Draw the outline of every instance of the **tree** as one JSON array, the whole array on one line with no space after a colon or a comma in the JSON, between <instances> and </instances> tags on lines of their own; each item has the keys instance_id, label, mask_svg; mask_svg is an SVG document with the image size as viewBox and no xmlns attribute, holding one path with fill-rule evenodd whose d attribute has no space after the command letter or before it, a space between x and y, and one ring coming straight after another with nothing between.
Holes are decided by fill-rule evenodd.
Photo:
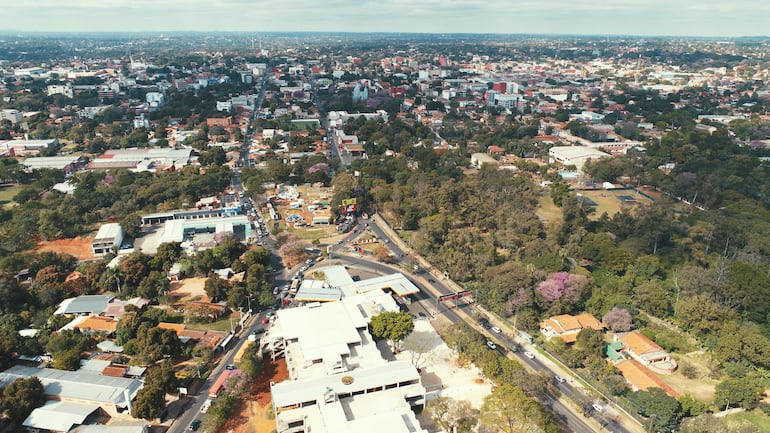
<instances>
[{"instance_id":1,"label":"tree","mask_svg":"<svg viewBox=\"0 0 770 433\"><path fill-rule=\"evenodd\" d=\"M206 279L204 285L204 289L207 295L211 298L212 302L217 302L220 298L225 292L227 288L227 281L222 279L217 275L212 275Z\"/></svg>"},{"instance_id":2,"label":"tree","mask_svg":"<svg viewBox=\"0 0 770 433\"><path fill-rule=\"evenodd\" d=\"M614 332L626 332L632 329L632 316L628 309L619 307L613 307L603 318L603 323Z\"/></svg>"},{"instance_id":3,"label":"tree","mask_svg":"<svg viewBox=\"0 0 770 433\"><path fill-rule=\"evenodd\" d=\"M165 392L159 385L154 385L148 386L146 385L139 390L133 403L133 407L132 416L136 418L151 420L158 418L165 407Z\"/></svg>"},{"instance_id":4,"label":"tree","mask_svg":"<svg viewBox=\"0 0 770 433\"><path fill-rule=\"evenodd\" d=\"M755 407L762 398L763 387L761 382L750 376L740 378L730 378L716 385L715 391L714 404L718 409L724 406L739 406L748 409Z\"/></svg>"},{"instance_id":5,"label":"tree","mask_svg":"<svg viewBox=\"0 0 770 433\"><path fill-rule=\"evenodd\" d=\"M45 403L46 399L43 386L37 377L33 376L25 379L20 378L13 381L4 389L2 397L2 408L5 414L15 423L20 423L30 414L32 410L41 406Z\"/></svg>"},{"instance_id":6,"label":"tree","mask_svg":"<svg viewBox=\"0 0 770 433\"><path fill-rule=\"evenodd\" d=\"M383 312L371 318L370 326L372 334L376 337L390 340L394 351L399 352L399 342L411 333L414 328L414 323L412 318L407 312Z\"/></svg>"},{"instance_id":7,"label":"tree","mask_svg":"<svg viewBox=\"0 0 770 433\"><path fill-rule=\"evenodd\" d=\"M457 400L447 397L439 397L429 401L426 408L434 424L446 432L455 433L470 433L477 423L479 411L473 408L468 400Z\"/></svg>"},{"instance_id":8,"label":"tree","mask_svg":"<svg viewBox=\"0 0 770 433\"><path fill-rule=\"evenodd\" d=\"M238 368L247 375L248 378L253 380L262 372L263 366L263 359L260 351L259 350L259 344L250 344L246 349L241 360L238 364Z\"/></svg>"},{"instance_id":9,"label":"tree","mask_svg":"<svg viewBox=\"0 0 770 433\"><path fill-rule=\"evenodd\" d=\"M650 388L649 390L643 391L637 391L630 394L629 399L637 405L640 409L640 413L645 416L650 417L654 416L652 422L654 427L661 430L670 431L676 424L677 418L681 411L681 407L678 401L674 398L668 395L661 388Z\"/></svg>"},{"instance_id":10,"label":"tree","mask_svg":"<svg viewBox=\"0 0 770 433\"><path fill-rule=\"evenodd\" d=\"M550 422L546 413L537 401L526 396L520 388L504 383L497 388L489 395L485 397L480 413L480 420L483 425L494 431L508 433L514 433L532 431L532 427L536 426L545 431L554 431L555 427Z\"/></svg>"},{"instance_id":11,"label":"tree","mask_svg":"<svg viewBox=\"0 0 770 433\"><path fill-rule=\"evenodd\" d=\"M177 391L178 384L178 380L175 374L172 364L167 360L149 369L145 381L145 386L155 386L161 388L166 393L173 393Z\"/></svg>"}]
</instances>

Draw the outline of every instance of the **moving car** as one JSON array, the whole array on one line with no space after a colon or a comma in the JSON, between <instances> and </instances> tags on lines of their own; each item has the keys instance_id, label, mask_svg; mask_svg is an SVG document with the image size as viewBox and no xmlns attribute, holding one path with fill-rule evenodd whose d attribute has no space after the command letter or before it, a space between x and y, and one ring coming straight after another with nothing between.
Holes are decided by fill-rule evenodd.
<instances>
[{"instance_id":1,"label":"moving car","mask_svg":"<svg viewBox=\"0 0 770 433\"><path fill-rule=\"evenodd\" d=\"M593 403L592 406L593 409L598 412L601 412L603 408L600 404L596 403Z\"/></svg>"},{"instance_id":2,"label":"moving car","mask_svg":"<svg viewBox=\"0 0 770 433\"><path fill-rule=\"evenodd\" d=\"M499 334L501 333L501 329L498 327L494 326L490 328L492 332Z\"/></svg>"},{"instance_id":3,"label":"moving car","mask_svg":"<svg viewBox=\"0 0 770 433\"><path fill-rule=\"evenodd\" d=\"M189 427L189 430L192 431L197 431L199 428L201 424L201 421L198 419L194 419L196 420L193 420Z\"/></svg>"},{"instance_id":4,"label":"moving car","mask_svg":"<svg viewBox=\"0 0 770 433\"><path fill-rule=\"evenodd\" d=\"M496 350L497 348L496 344L490 340L487 340L486 343L487 347L492 350Z\"/></svg>"},{"instance_id":5,"label":"moving car","mask_svg":"<svg viewBox=\"0 0 770 433\"><path fill-rule=\"evenodd\" d=\"M201 413L206 413L208 409L209 409L212 403L212 400L210 399L206 399L200 410Z\"/></svg>"},{"instance_id":6,"label":"moving car","mask_svg":"<svg viewBox=\"0 0 770 433\"><path fill-rule=\"evenodd\" d=\"M534 359L535 357L535 355L533 353L526 351L524 352L524 356L525 356L530 359Z\"/></svg>"},{"instance_id":7,"label":"moving car","mask_svg":"<svg viewBox=\"0 0 770 433\"><path fill-rule=\"evenodd\" d=\"M554 380L558 381L556 382L564 383L565 381L566 380L562 377L558 375L554 375Z\"/></svg>"}]
</instances>

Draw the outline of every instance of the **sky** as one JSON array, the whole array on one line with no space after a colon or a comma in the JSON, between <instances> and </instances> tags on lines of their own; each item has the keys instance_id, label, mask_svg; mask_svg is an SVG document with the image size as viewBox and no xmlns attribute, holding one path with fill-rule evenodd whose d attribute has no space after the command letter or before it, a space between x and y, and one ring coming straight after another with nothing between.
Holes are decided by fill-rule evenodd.
<instances>
[{"instance_id":1,"label":"sky","mask_svg":"<svg viewBox=\"0 0 770 433\"><path fill-rule=\"evenodd\" d=\"M149 32L200 31L275 32L281 31L354 32L477 33L678 36L756 36L770 34L770 1L766 0L272 0L2 0L0 31L27 32L95 32L126 31Z\"/></svg>"}]
</instances>

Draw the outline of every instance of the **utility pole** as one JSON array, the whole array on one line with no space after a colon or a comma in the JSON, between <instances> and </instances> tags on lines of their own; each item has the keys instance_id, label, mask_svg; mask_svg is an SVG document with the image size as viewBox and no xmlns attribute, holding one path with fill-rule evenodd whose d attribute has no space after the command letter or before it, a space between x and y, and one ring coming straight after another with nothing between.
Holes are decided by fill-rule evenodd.
<instances>
[{"instance_id":1,"label":"utility pole","mask_svg":"<svg viewBox=\"0 0 770 433\"><path fill-rule=\"evenodd\" d=\"M652 414L650 417L650 422L648 430L648 433L652 433L654 422L654 420L656 416L656 414Z\"/></svg>"}]
</instances>

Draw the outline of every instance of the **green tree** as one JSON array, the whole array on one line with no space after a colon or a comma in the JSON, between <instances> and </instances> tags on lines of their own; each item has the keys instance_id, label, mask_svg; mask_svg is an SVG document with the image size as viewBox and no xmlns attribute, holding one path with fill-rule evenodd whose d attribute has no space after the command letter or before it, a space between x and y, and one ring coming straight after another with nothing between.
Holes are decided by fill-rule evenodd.
<instances>
[{"instance_id":1,"label":"green tree","mask_svg":"<svg viewBox=\"0 0 770 433\"><path fill-rule=\"evenodd\" d=\"M408 313L399 311L400 312L384 312L372 317L370 323L371 333L376 337L390 340L394 351L398 352L401 340L411 333L414 328L414 323L412 318Z\"/></svg>"},{"instance_id":2,"label":"green tree","mask_svg":"<svg viewBox=\"0 0 770 433\"><path fill-rule=\"evenodd\" d=\"M714 400L714 405L718 408L723 408L726 406L730 406L734 407L739 406L748 409L754 408L758 404L762 397L763 387L760 381L755 378L750 376L739 378L730 378L716 385Z\"/></svg>"},{"instance_id":3,"label":"green tree","mask_svg":"<svg viewBox=\"0 0 770 433\"><path fill-rule=\"evenodd\" d=\"M640 413L645 416L650 417L654 415L653 426L657 429L669 431L677 424L677 418L681 412L681 407L678 401L674 398L668 395L661 388L651 388L646 391L637 391L630 394L629 398L633 402L640 408Z\"/></svg>"},{"instance_id":4,"label":"green tree","mask_svg":"<svg viewBox=\"0 0 770 433\"><path fill-rule=\"evenodd\" d=\"M160 386L156 385L148 386L146 385L138 391L133 404L132 416L139 419L152 420L158 418L165 407L165 391Z\"/></svg>"},{"instance_id":5,"label":"green tree","mask_svg":"<svg viewBox=\"0 0 770 433\"><path fill-rule=\"evenodd\" d=\"M531 431L534 425L545 431L559 431L549 419L548 415L537 401L526 396L521 389L509 384L502 384L486 397L480 411L480 420L482 424L493 431L508 433Z\"/></svg>"},{"instance_id":6,"label":"green tree","mask_svg":"<svg viewBox=\"0 0 770 433\"><path fill-rule=\"evenodd\" d=\"M43 386L39 379L35 376L24 379L19 378L13 381L3 390L2 399L2 408L6 416L15 423L20 423L30 414L32 410L41 406L45 403L46 399Z\"/></svg>"}]
</instances>

